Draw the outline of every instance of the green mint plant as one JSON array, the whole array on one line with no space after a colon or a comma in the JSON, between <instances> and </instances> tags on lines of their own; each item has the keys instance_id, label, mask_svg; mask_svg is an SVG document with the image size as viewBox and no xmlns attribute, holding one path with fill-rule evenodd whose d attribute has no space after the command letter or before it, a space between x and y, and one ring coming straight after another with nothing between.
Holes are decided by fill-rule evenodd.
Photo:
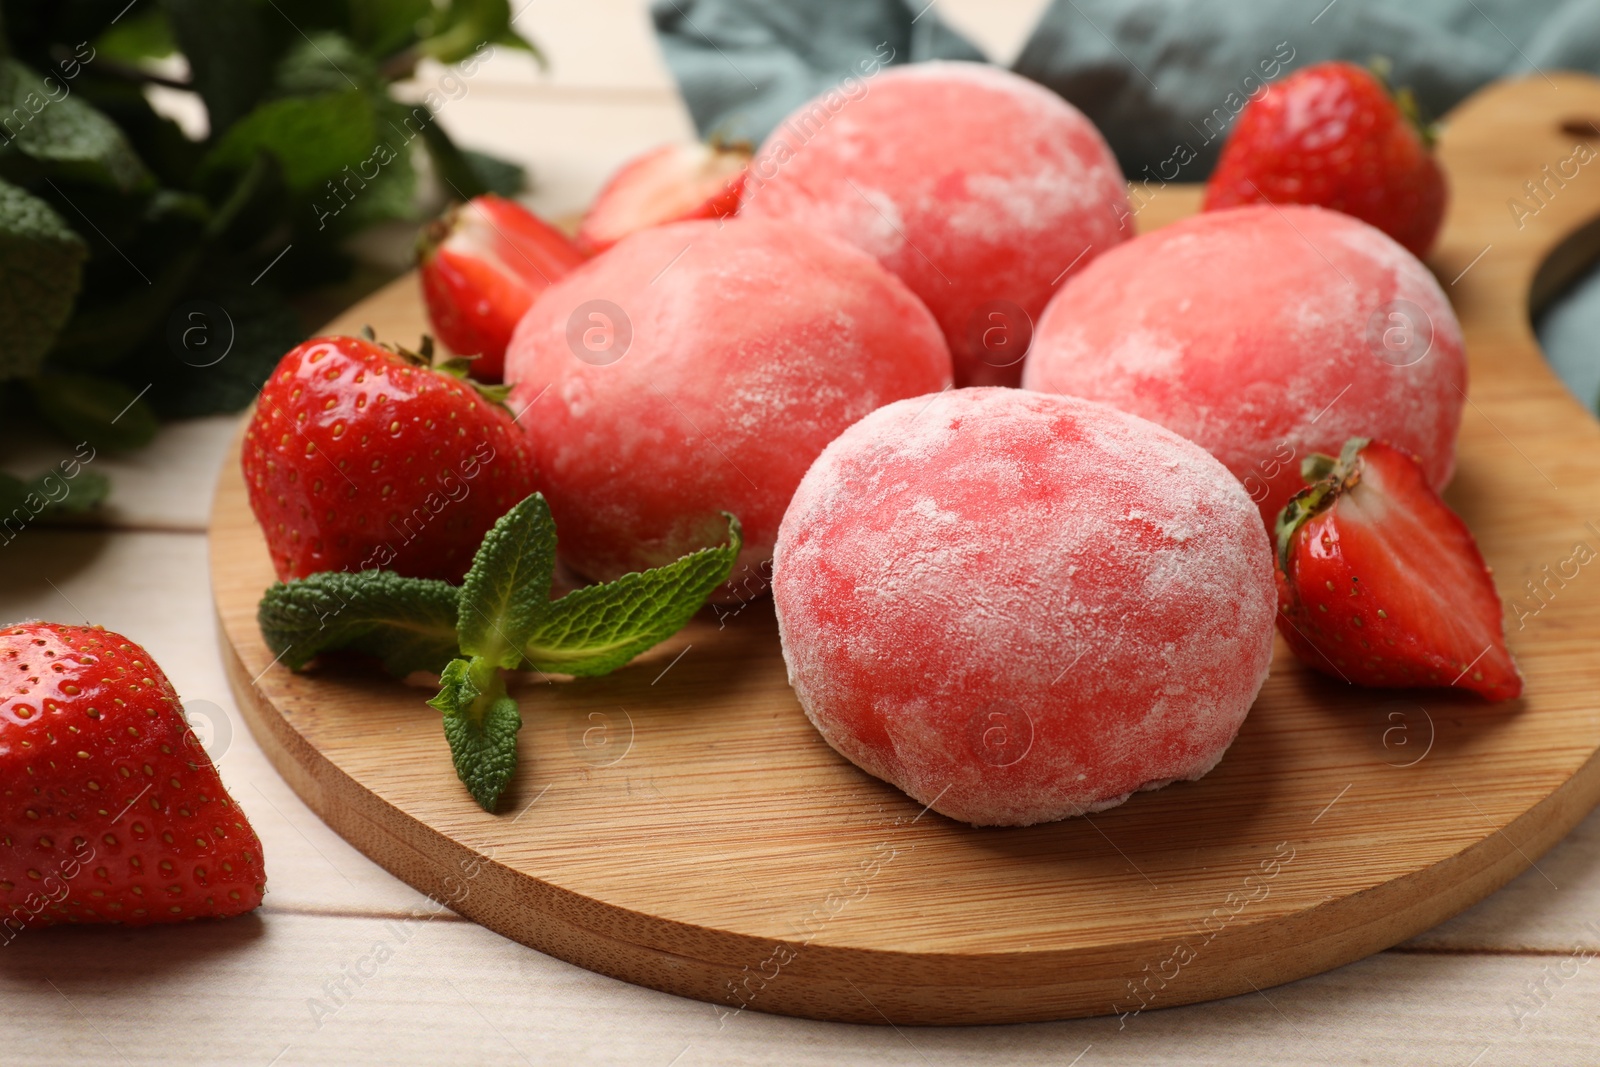
<instances>
[{"instance_id":1,"label":"green mint plant","mask_svg":"<svg viewBox=\"0 0 1600 1067\"><path fill-rule=\"evenodd\" d=\"M259 605L258 620L265 642L284 664L297 671L320 653L342 649L377 656L394 676L420 671L440 674L440 693L427 703L439 710L458 776L485 811L493 812L517 765L516 738L522 724L519 706L506 687L505 670L529 670L583 677L607 674L678 631L730 575L743 543L739 522L728 513L728 543L689 554L669 564L550 598L556 555L556 531L544 496L535 493L507 512L486 535L461 586L403 577L387 571L325 572L270 586Z\"/></svg>"},{"instance_id":2,"label":"green mint plant","mask_svg":"<svg viewBox=\"0 0 1600 1067\"><path fill-rule=\"evenodd\" d=\"M436 117L468 92L482 62L500 49L534 50L512 29L509 0L19 0L0 0L0 335L0 411L8 418L26 411L65 437L106 452L142 447L165 419L242 409L279 358L307 333L290 298L346 277L353 266L341 243L372 224L413 217L420 154L426 154L446 196L465 199L490 191L512 194L524 184L521 168L456 146ZM152 107L147 90L186 94L204 113L207 132L196 138ZM403 103L392 90L427 57L449 69L419 103Z\"/></svg>"}]
</instances>

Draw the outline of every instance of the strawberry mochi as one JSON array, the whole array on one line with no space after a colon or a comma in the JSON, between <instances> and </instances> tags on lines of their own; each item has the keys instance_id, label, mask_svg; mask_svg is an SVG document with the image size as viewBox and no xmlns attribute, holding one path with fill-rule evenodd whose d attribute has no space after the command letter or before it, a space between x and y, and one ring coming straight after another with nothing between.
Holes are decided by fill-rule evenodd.
<instances>
[{"instance_id":1,"label":"strawberry mochi","mask_svg":"<svg viewBox=\"0 0 1600 1067\"><path fill-rule=\"evenodd\" d=\"M1276 599L1272 550L1254 507L1236 479L1200 447L1148 421L1091 401L1003 388L973 388L893 403L865 417L828 446L803 479L780 529L774 562L773 592L788 675L808 716L831 746L855 764L951 818L979 825L1027 825L1114 807L1135 792L1207 774L1229 747L1267 675L1272 649Z\"/></svg>"},{"instance_id":2,"label":"strawberry mochi","mask_svg":"<svg viewBox=\"0 0 1600 1067\"><path fill-rule=\"evenodd\" d=\"M1379 437L1419 457L1435 490L1450 479L1467 378L1460 326L1442 289L1420 261L1380 230L1346 215L1313 207L1263 205L1200 214L1145 235L1105 255L1062 287L1039 322L1022 381L1026 388L1099 400L1156 422L1204 446L1241 480L1269 526L1288 499L1301 488L1300 461L1314 453L1336 454L1349 437Z\"/></svg>"},{"instance_id":3,"label":"strawberry mochi","mask_svg":"<svg viewBox=\"0 0 1600 1067\"><path fill-rule=\"evenodd\" d=\"M787 218L839 236L870 252L925 302L938 320L953 354L957 385L1016 385L1034 323L1060 280L1132 235L1124 178L1104 138L1082 113L1049 90L1000 68L976 63L938 61L898 67L878 74L848 94L836 89L801 106L768 137L747 172L742 215L754 218Z\"/></svg>"},{"instance_id":4,"label":"strawberry mochi","mask_svg":"<svg viewBox=\"0 0 1600 1067\"><path fill-rule=\"evenodd\" d=\"M726 540L725 512L734 513L743 525L744 546L727 590L760 591L783 511L809 464L841 430L884 403L949 387L951 359L934 319L906 287L861 250L788 222L737 220L678 222L633 233L548 289L520 323L506 355L514 411L529 440L558 531L561 556L579 574L600 581L661 564Z\"/></svg>"}]
</instances>

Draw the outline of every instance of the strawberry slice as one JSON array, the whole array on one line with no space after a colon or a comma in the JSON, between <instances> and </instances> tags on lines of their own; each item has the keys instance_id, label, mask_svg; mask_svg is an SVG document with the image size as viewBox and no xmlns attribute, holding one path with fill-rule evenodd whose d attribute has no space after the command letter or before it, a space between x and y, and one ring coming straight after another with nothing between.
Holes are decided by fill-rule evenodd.
<instances>
[{"instance_id":1,"label":"strawberry slice","mask_svg":"<svg viewBox=\"0 0 1600 1067\"><path fill-rule=\"evenodd\" d=\"M515 326L537 296L584 261L585 255L563 234L515 202L492 194L455 206L425 228L419 240L418 253L422 291L432 325L440 341L456 355L480 357L471 362L471 375L483 381L499 381L503 375L505 350Z\"/></svg>"},{"instance_id":2,"label":"strawberry slice","mask_svg":"<svg viewBox=\"0 0 1600 1067\"><path fill-rule=\"evenodd\" d=\"M1291 500L1277 518L1280 606L1279 629L1297 656L1310 665L1357 685L1400 687L1460 687L1497 701L1519 696L1523 681L1504 642L1502 605L1471 533L1433 490L1415 458L1383 442L1356 438L1347 442L1338 459L1318 454L1307 459L1302 471L1310 485Z\"/></svg>"},{"instance_id":3,"label":"strawberry slice","mask_svg":"<svg viewBox=\"0 0 1600 1067\"><path fill-rule=\"evenodd\" d=\"M185 719L176 692L145 650L122 636L100 628L35 622L6 627L0 634L0 945L33 927L62 923L122 923L130 926L239 915L261 904L265 879L260 842Z\"/></svg>"},{"instance_id":4,"label":"strawberry slice","mask_svg":"<svg viewBox=\"0 0 1600 1067\"><path fill-rule=\"evenodd\" d=\"M752 150L746 145L712 144L667 144L629 160L612 176L582 220L576 239L580 248L592 254L605 250L628 234L664 223L693 219L730 217L738 211Z\"/></svg>"}]
</instances>

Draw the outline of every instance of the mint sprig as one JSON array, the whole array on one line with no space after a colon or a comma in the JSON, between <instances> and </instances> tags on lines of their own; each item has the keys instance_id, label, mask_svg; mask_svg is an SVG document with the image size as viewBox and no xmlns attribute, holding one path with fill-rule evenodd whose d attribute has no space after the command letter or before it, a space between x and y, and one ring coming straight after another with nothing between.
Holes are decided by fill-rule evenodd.
<instances>
[{"instance_id":1,"label":"mint sprig","mask_svg":"<svg viewBox=\"0 0 1600 1067\"><path fill-rule=\"evenodd\" d=\"M459 591L457 635L460 651L470 659L455 658L442 672L440 693L428 703L444 715L444 729L458 776L483 809L492 812L516 767L516 739L522 723L515 701L508 695L501 669L515 667L523 660L522 646L551 604L549 597L555 562L556 533L546 500L534 493L502 516L485 536Z\"/></svg>"},{"instance_id":2,"label":"mint sprig","mask_svg":"<svg viewBox=\"0 0 1600 1067\"><path fill-rule=\"evenodd\" d=\"M743 544L740 524L730 513L727 544L691 553L669 564L577 590L557 600L549 599L556 555L556 532L545 498L534 493L504 515L485 536L462 585L402 577L386 571L327 572L272 586L261 601L257 617L267 644L289 668L299 670L320 653L342 649L378 656L390 672L401 676L417 669L441 672L441 691L428 704L440 711L457 775L484 810L493 812L517 765L516 737L523 722L516 701L508 694L503 669L525 668L574 676L597 676L611 672L679 630L729 576Z\"/></svg>"}]
</instances>

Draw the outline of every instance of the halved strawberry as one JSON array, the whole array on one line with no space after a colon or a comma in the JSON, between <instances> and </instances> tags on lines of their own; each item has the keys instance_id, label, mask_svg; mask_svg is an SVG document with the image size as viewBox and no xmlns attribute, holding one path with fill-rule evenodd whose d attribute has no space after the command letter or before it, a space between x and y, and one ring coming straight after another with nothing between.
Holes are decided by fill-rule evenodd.
<instances>
[{"instance_id":1,"label":"halved strawberry","mask_svg":"<svg viewBox=\"0 0 1600 1067\"><path fill-rule=\"evenodd\" d=\"M1289 502L1277 518L1281 633L1302 661L1352 683L1373 686L1466 688L1494 701L1518 697L1523 681L1504 643L1502 605L1472 534L1432 489L1418 461L1384 442L1355 438L1347 442L1339 457L1310 456L1302 469L1310 485Z\"/></svg>"},{"instance_id":2,"label":"halved strawberry","mask_svg":"<svg viewBox=\"0 0 1600 1067\"><path fill-rule=\"evenodd\" d=\"M747 145L705 144L667 144L627 161L608 181L583 219L576 238L578 246L590 254L598 253L633 232L665 223L690 219L729 217L737 213L752 152Z\"/></svg>"},{"instance_id":3,"label":"halved strawberry","mask_svg":"<svg viewBox=\"0 0 1600 1067\"><path fill-rule=\"evenodd\" d=\"M505 349L520 318L539 294L586 259L566 236L514 201L486 194L452 208L424 229L418 245L421 285L429 316L439 340L457 356L476 356L469 373L480 380L499 381L503 374Z\"/></svg>"}]
</instances>

